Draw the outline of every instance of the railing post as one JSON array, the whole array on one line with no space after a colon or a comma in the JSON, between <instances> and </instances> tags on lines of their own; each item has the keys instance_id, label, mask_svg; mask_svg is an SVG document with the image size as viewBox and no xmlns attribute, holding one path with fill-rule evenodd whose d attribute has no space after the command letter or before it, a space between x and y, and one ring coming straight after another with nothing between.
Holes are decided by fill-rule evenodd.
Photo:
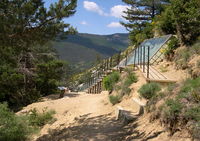
<instances>
[{"instance_id":1,"label":"railing post","mask_svg":"<svg viewBox=\"0 0 200 141\"><path fill-rule=\"evenodd\" d=\"M106 59L106 70L110 69L109 68L109 59L110 58Z\"/></svg>"},{"instance_id":2,"label":"railing post","mask_svg":"<svg viewBox=\"0 0 200 141\"><path fill-rule=\"evenodd\" d=\"M127 49L126 53L125 66L127 66L127 61L128 51Z\"/></svg>"},{"instance_id":3,"label":"railing post","mask_svg":"<svg viewBox=\"0 0 200 141\"><path fill-rule=\"evenodd\" d=\"M137 48L135 48L134 53L134 70L137 70L135 69L136 67L136 52Z\"/></svg>"},{"instance_id":4,"label":"railing post","mask_svg":"<svg viewBox=\"0 0 200 141\"><path fill-rule=\"evenodd\" d=\"M142 61L142 56L143 58L142 54L143 56L142 50L143 46L141 46L140 49L140 68L142 68L142 64L143 62Z\"/></svg>"},{"instance_id":5,"label":"railing post","mask_svg":"<svg viewBox=\"0 0 200 141\"><path fill-rule=\"evenodd\" d=\"M111 55L110 62L110 68L112 68L112 57Z\"/></svg>"},{"instance_id":6,"label":"railing post","mask_svg":"<svg viewBox=\"0 0 200 141\"><path fill-rule=\"evenodd\" d=\"M147 78L149 78L149 71L150 59L150 46L148 46L148 56L147 69Z\"/></svg>"},{"instance_id":7,"label":"railing post","mask_svg":"<svg viewBox=\"0 0 200 141\"><path fill-rule=\"evenodd\" d=\"M121 52L122 51L120 51L117 58L117 69L119 69L119 66L118 66L120 62Z\"/></svg>"},{"instance_id":8,"label":"railing post","mask_svg":"<svg viewBox=\"0 0 200 141\"><path fill-rule=\"evenodd\" d=\"M143 46L143 72L145 72L145 46Z\"/></svg>"},{"instance_id":9,"label":"railing post","mask_svg":"<svg viewBox=\"0 0 200 141\"><path fill-rule=\"evenodd\" d=\"M139 46L137 50L138 58L138 66L139 68L140 61L140 57L139 48Z\"/></svg>"}]
</instances>

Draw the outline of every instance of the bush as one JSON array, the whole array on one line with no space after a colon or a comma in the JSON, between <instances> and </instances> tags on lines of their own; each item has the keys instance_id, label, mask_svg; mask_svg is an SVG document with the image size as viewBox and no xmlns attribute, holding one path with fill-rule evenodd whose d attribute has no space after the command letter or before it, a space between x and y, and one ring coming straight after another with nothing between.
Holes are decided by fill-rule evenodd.
<instances>
[{"instance_id":1,"label":"bush","mask_svg":"<svg viewBox=\"0 0 200 141\"><path fill-rule=\"evenodd\" d=\"M178 50L175 55L175 63L177 68L180 69L186 69L188 66L187 62L188 62L192 54L191 53L187 48L183 48L183 49Z\"/></svg>"},{"instance_id":2,"label":"bush","mask_svg":"<svg viewBox=\"0 0 200 141\"><path fill-rule=\"evenodd\" d=\"M189 119L194 120L197 122L200 122L200 105L196 106L195 106L188 108L186 112L184 112L185 118Z\"/></svg>"},{"instance_id":3,"label":"bush","mask_svg":"<svg viewBox=\"0 0 200 141\"><path fill-rule=\"evenodd\" d=\"M162 111L161 121L166 125L169 130L171 134L171 135L175 132L177 131L177 126L180 121L179 119L181 112L183 108L183 106L180 102L180 101L172 99L168 99L163 106Z\"/></svg>"},{"instance_id":4,"label":"bush","mask_svg":"<svg viewBox=\"0 0 200 141\"><path fill-rule=\"evenodd\" d=\"M7 104L0 104L0 140L3 141L25 141L28 137L28 136L31 132L31 130L29 126L28 128L28 124L24 117L17 116L7 108Z\"/></svg>"},{"instance_id":5,"label":"bush","mask_svg":"<svg viewBox=\"0 0 200 141\"><path fill-rule=\"evenodd\" d=\"M114 96L113 95L109 96L109 98L110 102L114 105L120 102L121 101L121 97L117 96Z\"/></svg>"},{"instance_id":6,"label":"bush","mask_svg":"<svg viewBox=\"0 0 200 141\"><path fill-rule=\"evenodd\" d=\"M156 106L155 106L159 100L164 99L162 98L166 97L166 93L161 92L158 94L153 96L147 103L145 107L147 112L149 113L150 112L155 112L156 108Z\"/></svg>"},{"instance_id":7,"label":"bush","mask_svg":"<svg viewBox=\"0 0 200 141\"><path fill-rule=\"evenodd\" d=\"M111 91L113 90L113 87L115 83L117 83L120 77L120 74L118 72L114 72L104 78L103 81L103 86L106 90Z\"/></svg>"},{"instance_id":8,"label":"bush","mask_svg":"<svg viewBox=\"0 0 200 141\"><path fill-rule=\"evenodd\" d=\"M46 124L54 121L53 115L55 114L55 111L51 110L46 112L47 111L43 111L43 113L39 113L36 109L32 109L34 110L31 110L29 116L28 114L28 119L31 126L37 126L35 127L39 126L40 127L45 125Z\"/></svg>"},{"instance_id":9,"label":"bush","mask_svg":"<svg viewBox=\"0 0 200 141\"><path fill-rule=\"evenodd\" d=\"M197 103L200 102L200 77L199 77L195 79L189 79L185 81L185 82L181 88L180 93L179 91L178 97L179 99L184 98L190 101L197 102Z\"/></svg>"},{"instance_id":10,"label":"bush","mask_svg":"<svg viewBox=\"0 0 200 141\"><path fill-rule=\"evenodd\" d=\"M129 95L131 91L132 90L128 87L133 83L136 83L138 80L136 75L133 71L132 73L132 70L128 69L124 70L128 73L124 81L122 81L121 88L121 94L119 95L124 96L125 94Z\"/></svg>"},{"instance_id":11,"label":"bush","mask_svg":"<svg viewBox=\"0 0 200 141\"><path fill-rule=\"evenodd\" d=\"M193 45L190 49L191 53L194 54L199 54L200 56L200 41L199 41Z\"/></svg>"},{"instance_id":12,"label":"bush","mask_svg":"<svg viewBox=\"0 0 200 141\"><path fill-rule=\"evenodd\" d=\"M156 95L161 89L160 85L156 83L147 83L149 84L144 84L138 91L142 97L147 98L145 99L150 99Z\"/></svg>"},{"instance_id":13,"label":"bush","mask_svg":"<svg viewBox=\"0 0 200 141\"><path fill-rule=\"evenodd\" d=\"M169 99L165 102L166 108L167 109L166 112L168 109L168 112L165 113L166 118L171 118L169 117L174 118L177 116L178 116L178 115L181 111L183 106L182 105L178 100L170 99Z\"/></svg>"},{"instance_id":14,"label":"bush","mask_svg":"<svg viewBox=\"0 0 200 141\"><path fill-rule=\"evenodd\" d=\"M173 36L169 43L168 42L168 46L165 51L164 54L167 60L172 60L173 55L174 57L174 52L179 46L179 42L177 38Z\"/></svg>"},{"instance_id":15,"label":"bush","mask_svg":"<svg viewBox=\"0 0 200 141\"><path fill-rule=\"evenodd\" d=\"M191 90L195 89L200 87L200 77L195 79L190 79L186 80L184 84L181 88L181 92L191 92Z\"/></svg>"}]
</instances>

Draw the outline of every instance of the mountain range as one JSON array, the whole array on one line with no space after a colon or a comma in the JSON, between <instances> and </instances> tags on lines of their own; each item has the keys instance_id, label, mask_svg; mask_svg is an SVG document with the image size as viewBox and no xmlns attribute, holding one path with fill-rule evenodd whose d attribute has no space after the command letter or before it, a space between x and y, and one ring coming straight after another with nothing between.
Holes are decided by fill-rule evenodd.
<instances>
[{"instance_id":1,"label":"mountain range","mask_svg":"<svg viewBox=\"0 0 200 141\"><path fill-rule=\"evenodd\" d=\"M94 63L97 58L98 57L102 58L106 58L111 56L117 53L121 50L122 51L127 48L129 44L128 35L129 34L122 33L118 33L110 35L100 35L83 33L79 33L77 34L68 36L67 39L59 40L52 43L53 46L56 50L58 54L60 59L68 62L77 68L82 69L90 67Z\"/></svg>"}]
</instances>

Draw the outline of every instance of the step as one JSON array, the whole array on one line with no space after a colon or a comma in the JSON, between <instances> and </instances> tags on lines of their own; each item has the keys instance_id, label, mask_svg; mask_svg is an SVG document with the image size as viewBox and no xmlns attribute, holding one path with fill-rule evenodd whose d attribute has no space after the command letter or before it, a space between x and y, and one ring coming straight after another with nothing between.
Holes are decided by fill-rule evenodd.
<instances>
[{"instance_id":1,"label":"step","mask_svg":"<svg viewBox=\"0 0 200 141\"><path fill-rule=\"evenodd\" d=\"M121 121L124 125L130 124L128 123L132 122L136 120L138 116L137 117L136 113L134 113L128 110L123 109L121 106L117 106L116 109L116 113L115 111L116 116L116 120L117 120Z\"/></svg>"},{"instance_id":2,"label":"step","mask_svg":"<svg viewBox=\"0 0 200 141\"><path fill-rule=\"evenodd\" d=\"M133 103L134 103L139 106L139 108L137 114L139 116L143 114L144 114L144 108L146 105L146 103L142 102L140 99L136 98L132 98Z\"/></svg>"}]
</instances>

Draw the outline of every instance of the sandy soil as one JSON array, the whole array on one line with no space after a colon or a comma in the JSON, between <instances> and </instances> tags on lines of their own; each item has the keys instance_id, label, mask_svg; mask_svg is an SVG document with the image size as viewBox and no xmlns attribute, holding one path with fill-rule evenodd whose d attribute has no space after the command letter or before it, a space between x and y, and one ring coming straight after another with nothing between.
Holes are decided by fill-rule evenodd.
<instances>
[{"instance_id":1,"label":"sandy soil","mask_svg":"<svg viewBox=\"0 0 200 141\"><path fill-rule=\"evenodd\" d=\"M114 106L111 105L108 101L108 96L107 92L102 92L102 94L91 95L85 94L76 94L74 93L66 94L64 98L60 99L55 99L58 97L53 95L46 98L44 102L34 103L26 107L18 114L27 112L31 109L35 108L41 111L44 109L52 109L56 111L55 117L57 118L56 122L50 125L48 124L43 127L40 134L33 137L33 140L42 141L47 141L45 140L52 141L99 141L97 140L106 141L120 141L124 139L127 133L120 122L115 120L114 110Z\"/></svg>"},{"instance_id":2,"label":"sandy soil","mask_svg":"<svg viewBox=\"0 0 200 141\"><path fill-rule=\"evenodd\" d=\"M174 64L172 63L174 62L162 61L164 62L160 62L157 66L156 64L154 67L168 78L173 80L177 80L175 81L180 82L186 80L188 78L190 78L190 76L187 71L188 70L177 70ZM166 70L164 73L163 71L162 73L161 68L165 68Z\"/></svg>"}]
</instances>

